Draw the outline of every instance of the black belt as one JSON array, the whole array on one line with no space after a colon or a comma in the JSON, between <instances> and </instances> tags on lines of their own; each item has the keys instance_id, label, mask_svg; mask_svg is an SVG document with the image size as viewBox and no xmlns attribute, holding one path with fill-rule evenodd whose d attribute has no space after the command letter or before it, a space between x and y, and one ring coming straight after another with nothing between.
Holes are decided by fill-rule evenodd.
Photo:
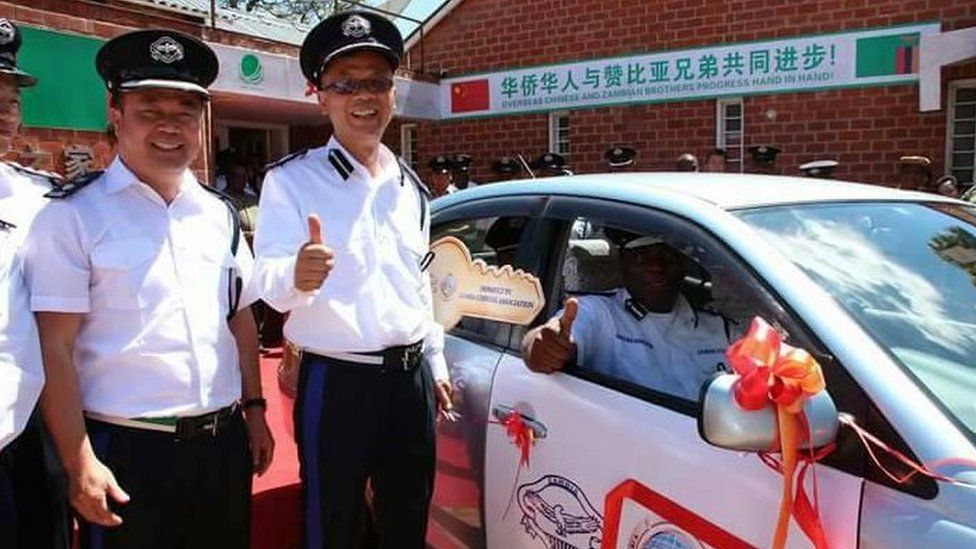
<instances>
[{"instance_id":1,"label":"black belt","mask_svg":"<svg viewBox=\"0 0 976 549\"><path fill-rule=\"evenodd\" d=\"M85 412L85 416L89 419L118 426L137 429L162 432L175 434L177 439L188 440L200 437L215 437L225 429L238 410L238 404L235 404L212 412L195 416L178 416L146 418L125 418L90 412Z\"/></svg>"},{"instance_id":2,"label":"black belt","mask_svg":"<svg viewBox=\"0 0 976 549\"><path fill-rule=\"evenodd\" d=\"M317 352L306 348L302 349L303 355L358 365L373 366L382 372L393 371L412 371L421 365L423 357L423 340L412 344L388 347L380 351L339 353L335 352Z\"/></svg>"}]
</instances>

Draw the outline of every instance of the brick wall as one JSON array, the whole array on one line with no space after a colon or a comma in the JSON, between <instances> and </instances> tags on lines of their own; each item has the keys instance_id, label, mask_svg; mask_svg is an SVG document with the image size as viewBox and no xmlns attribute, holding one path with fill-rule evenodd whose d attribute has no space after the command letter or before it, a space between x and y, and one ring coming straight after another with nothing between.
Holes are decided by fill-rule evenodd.
<instances>
[{"instance_id":1,"label":"brick wall","mask_svg":"<svg viewBox=\"0 0 976 549\"><path fill-rule=\"evenodd\" d=\"M944 31L976 25L976 2L965 0L667 0L640 3L627 0L465 0L424 37L425 66L432 74L444 68L451 75L646 52L940 20ZM783 149L772 171L793 175L799 163L827 156L842 161L838 177L879 183L890 182L897 174L897 160L903 154L925 154L934 161L934 174L944 173L946 112L919 113L916 85L745 97L745 145L772 144ZM679 153L692 152L702 157L715 146L715 100L700 100L650 105L575 110L570 112L571 167L578 172L605 171L602 155L611 144L626 144L638 149L638 168L650 170L670 169ZM419 125L418 132L421 165L437 153L464 152L475 156L474 179L491 180L490 164L499 157L517 152L536 156L548 147L548 116L537 114ZM976 61L943 70L943 83L956 78L976 77ZM770 110L777 112L773 121L765 116ZM947 84L942 91L945 106Z\"/></svg>"}]
</instances>

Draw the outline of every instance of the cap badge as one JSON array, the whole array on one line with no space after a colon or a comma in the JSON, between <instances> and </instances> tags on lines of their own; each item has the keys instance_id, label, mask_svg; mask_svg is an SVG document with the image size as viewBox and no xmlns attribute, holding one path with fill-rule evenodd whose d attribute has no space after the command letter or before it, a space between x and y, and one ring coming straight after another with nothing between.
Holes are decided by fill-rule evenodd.
<instances>
[{"instance_id":1,"label":"cap badge","mask_svg":"<svg viewBox=\"0 0 976 549\"><path fill-rule=\"evenodd\" d=\"M353 38L361 38L370 34L371 30L371 24L367 19L359 15L352 15L342 23L342 31L345 36Z\"/></svg>"},{"instance_id":2,"label":"cap badge","mask_svg":"<svg viewBox=\"0 0 976 549\"><path fill-rule=\"evenodd\" d=\"M184 57L184 51L182 45L174 39L168 36L164 36L153 42L149 47L151 58L156 61L167 64L182 60Z\"/></svg>"},{"instance_id":3,"label":"cap badge","mask_svg":"<svg viewBox=\"0 0 976 549\"><path fill-rule=\"evenodd\" d=\"M16 32L14 26L5 18L0 20L0 45L5 45L12 42L16 36Z\"/></svg>"}]
</instances>

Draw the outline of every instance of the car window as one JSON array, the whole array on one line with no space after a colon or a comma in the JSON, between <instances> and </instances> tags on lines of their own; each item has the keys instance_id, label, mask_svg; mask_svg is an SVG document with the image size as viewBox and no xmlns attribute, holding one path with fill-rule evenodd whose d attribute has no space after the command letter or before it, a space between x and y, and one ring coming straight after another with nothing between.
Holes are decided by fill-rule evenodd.
<instances>
[{"instance_id":1,"label":"car window","mask_svg":"<svg viewBox=\"0 0 976 549\"><path fill-rule=\"evenodd\" d=\"M530 219L526 216L501 216L450 221L434 227L431 239L432 243L444 237L455 237L462 241L469 251L473 260L479 260L488 265L500 267L506 265L532 272L531 262L526 262L520 255L522 237L526 232ZM509 345L511 339L513 327L511 323L471 317L464 317L451 332L471 339L475 339L504 347Z\"/></svg>"},{"instance_id":2,"label":"car window","mask_svg":"<svg viewBox=\"0 0 976 549\"><path fill-rule=\"evenodd\" d=\"M726 371L725 350L729 343L745 332L752 317L759 314L776 324L786 313L717 243L686 223L664 217L635 224L595 215L572 218L564 244L558 294L562 305L568 297L576 299L580 306L572 332L577 345L576 372L609 383L627 392L652 392L660 402L682 409L694 409L703 383L718 371Z\"/></svg>"}]
</instances>

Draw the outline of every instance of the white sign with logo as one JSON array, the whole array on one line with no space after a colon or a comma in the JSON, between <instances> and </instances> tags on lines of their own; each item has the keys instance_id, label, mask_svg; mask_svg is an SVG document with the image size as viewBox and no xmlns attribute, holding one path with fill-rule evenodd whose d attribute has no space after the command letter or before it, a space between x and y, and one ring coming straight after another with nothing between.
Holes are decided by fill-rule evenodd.
<instances>
[{"instance_id":1,"label":"white sign with logo","mask_svg":"<svg viewBox=\"0 0 976 549\"><path fill-rule=\"evenodd\" d=\"M302 72L297 58L272 54L218 44L210 43L219 60L220 70L210 89L216 92L224 92L314 104L317 100L315 94L308 94L308 84ZM396 114L407 118L420 119L438 119L440 115L440 86L396 76Z\"/></svg>"},{"instance_id":2,"label":"white sign with logo","mask_svg":"<svg viewBox=\"0 0 976 549\"><path fill-rule=\"evenodd\" d=\"M220 69L216 79L209 89L216 92L227 92L246 95L255 95L275 99L309 103L317 101L314 95L306 96L307 84L296 58L218 44L209 43L218 57Z\"/></svg>"}]
</instances>

